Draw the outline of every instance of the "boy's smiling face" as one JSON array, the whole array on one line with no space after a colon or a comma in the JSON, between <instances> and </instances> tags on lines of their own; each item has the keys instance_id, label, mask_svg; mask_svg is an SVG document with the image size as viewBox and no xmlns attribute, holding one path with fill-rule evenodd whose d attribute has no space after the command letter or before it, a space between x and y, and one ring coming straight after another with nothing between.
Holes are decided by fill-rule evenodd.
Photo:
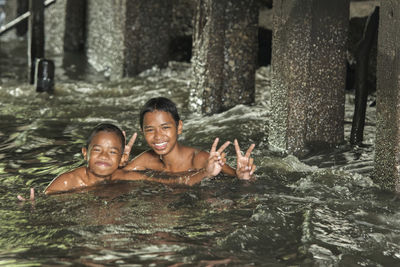
<instances>
[{"instance_id":1,"label":"boy's smiling face","mask_svg":"<svg viewBox=\"0 0 400 267\"><path fill-rule=\"evenodd\" d=\"M143 131L145 139L148 144L153 150L153 151L159 155L166 155L176 147L178 135L182 133L182 121L179 121L178 126L170 113L163 111L154 110L154 111L145 113L143 120Z\"/></svg>"},{"instance_id":2,"label":"boy's smiling face","mask_svg":"<svg viewBox=\"0 0 400 267\"><path fill-rule=\"evenodd\" d=\"M122 153L122 145L120 139L115 132L100 131L95 135L90 143L88 150L86 148L82 148L82 152L86 161L88 162L88 168L90 172L99 177L105 177L109 176L116 170L117 170L121 161Z\"/></svg>"}]
</instances>

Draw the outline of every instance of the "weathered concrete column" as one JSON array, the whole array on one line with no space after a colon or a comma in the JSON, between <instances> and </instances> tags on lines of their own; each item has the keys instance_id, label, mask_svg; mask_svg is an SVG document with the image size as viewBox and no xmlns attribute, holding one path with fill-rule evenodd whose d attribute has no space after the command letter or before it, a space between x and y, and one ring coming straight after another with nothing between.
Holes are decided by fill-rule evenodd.
<instances>
[{"instance_id":1,"label":"weathered concrete column","mask_svg":"<svg viewBox=\"0 0 400 267\"><path fill-rule=\"evenodd\" d=\"M349 18L349 0L274 0L274 4L272 64L273 75L271 97L271 116L269 142L271 149L279 150L301 155L308 146L321 144L330 145L341 143L344 139L344 97L346 66L345 60Z\"/></svg>"},{"instance_id":2,"label":"weathered concrete column","mask_svg":"<svg viewBox=\"0 0 400 267\"><path fill-rule=\"evenodd\" d=\"M88 17L87 54L89 62L99 71L104 71L111 79L126 76L133 76L142 71L157 65L162 67L167 64L168 59L169 33L172 17L172 1L156 0L88 0Z\"/></svg>"},{"instance_id":3,"label":"weathered concrete column","mask_svg":"<svg viewBox=\"0 0 400 267\"><path fill-rule=\"evenodd\" d=\"M397 39L400 34L400 2L393 0L381 1L380 12L380 17L378 37L377 66L377 113L376 134L375 157L375 173L374 180L386 189L400 191L400 59L398 51L400 51L400 44Z\"/></svg>"},{"instance_id":4,"label":"weathered concrete column","mask_svg":"<svg viewBox=\"0 0 400 267\"><path fill-rule=\"evenodd\" d=\"M86 0L65 0L61 1L57 1L52 5L46 9L45 13L46 25L45 23L47 49L57 54L63 54L64 50L73 51L78 51L83 50L85 41L86 5L87 5Z\"/></svg>"},{"instance_id":5,"label":"weathered concrete column","mask_svg":"<svg viewBox=\"0 0 400 267\"><path fill-rule=\"evenodd\" d=\"M248 104L254 102L254 84L257 54L258 45L257 40L258 6L255 0L200 0L197 7L194 26L192 63L194 75L194 81L191 86L191 109L208 114L212 114L226 110L238 104Z\"/></svg>"}]
</instances>

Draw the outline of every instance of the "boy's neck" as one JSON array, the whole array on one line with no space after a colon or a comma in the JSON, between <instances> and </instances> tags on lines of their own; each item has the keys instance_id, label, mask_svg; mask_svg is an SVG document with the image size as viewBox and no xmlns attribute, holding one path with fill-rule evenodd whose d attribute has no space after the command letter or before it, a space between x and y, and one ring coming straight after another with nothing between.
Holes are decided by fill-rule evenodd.
<instances>
[{"instance_id":1,"label":"boy's neck","mask_svg":"<svg viewBox=\"0 0 400 267\"><path fill-rule=\"evenodd\" d=\"M112 176L110 175L104 176L100 176L93 173L92 173L88 167L86 167L86 171L87 177L89 181L89 182L94 184L103 182L110 181Z\"/></svg>"},{"instance_id":2,"label":"boy's neck","mask_svg":"<svg viewBox=\"0 0 400 267\"><path fill-rule=\"evenodd\" d=\"M182 161L178 160L181 158L181 146L178 142L172 151L165 155L159 155L160 160L163 164L166 171L174 172L174 169L176 169L176 167L181 165L180 162Z\"/></svg>"}]
</instances>

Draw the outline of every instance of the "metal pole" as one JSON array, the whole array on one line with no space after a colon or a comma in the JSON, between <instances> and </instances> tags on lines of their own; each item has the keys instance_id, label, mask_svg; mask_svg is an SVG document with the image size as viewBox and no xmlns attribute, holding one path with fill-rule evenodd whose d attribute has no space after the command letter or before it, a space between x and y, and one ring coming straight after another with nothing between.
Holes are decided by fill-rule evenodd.
<instances>
[{"instance_id":1,"label":"metal pole","mask_svg":"<svg viewBox=\"0 0 400 267\"><path fill-rule=\"evenodd\" d=\"M30 14L32 14L29 19L28 42L28 77L30 84L34 84L35 66L35 62L36 60L44 57L45 48L44 47L45 43L44 32L44 4L43 0L30 0Z\"/></svg>"},{"instance_id":2,"label":"metal pole","mask_svg":"<svg viewBox=\"0 0 400 267\"><path fill-rule=\"evenodd\" d=\"M31 13L32 12L28 11L23 14L10 22L0 27L0 36L4 33L8 31L17 25L21 22L28 18L31 14ZM46 0L44 4L45 7L47 7L56 2L56 0Z\"/></svg>"}]
</instances>

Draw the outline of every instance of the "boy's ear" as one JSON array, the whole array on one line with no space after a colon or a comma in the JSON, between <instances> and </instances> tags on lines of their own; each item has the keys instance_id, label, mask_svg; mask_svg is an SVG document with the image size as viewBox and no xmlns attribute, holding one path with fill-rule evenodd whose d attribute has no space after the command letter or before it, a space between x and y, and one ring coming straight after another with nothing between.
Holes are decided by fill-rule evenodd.
<instances>
[{"instance_id":1,"label":"boy's ear","mask_svg":"<svg viewBox=\"0 0 400 267\"><path fill-rule=\"evenodd\" d=\"M83 156L85 161L87 161L87 151L86 147L82 147L82 154Z\"/></svg>"},{"instance_id":2,"label":"boy's ear","mask_svg":"<svg viewBox=\"0 0 400 267\"><path fill-rule=\"evenodd\" d=\"M182 120L179 120L178 127L177 126L177 131L178 135L182 133L183 128L183 124Z\"/></svg>"}]
</instances>

